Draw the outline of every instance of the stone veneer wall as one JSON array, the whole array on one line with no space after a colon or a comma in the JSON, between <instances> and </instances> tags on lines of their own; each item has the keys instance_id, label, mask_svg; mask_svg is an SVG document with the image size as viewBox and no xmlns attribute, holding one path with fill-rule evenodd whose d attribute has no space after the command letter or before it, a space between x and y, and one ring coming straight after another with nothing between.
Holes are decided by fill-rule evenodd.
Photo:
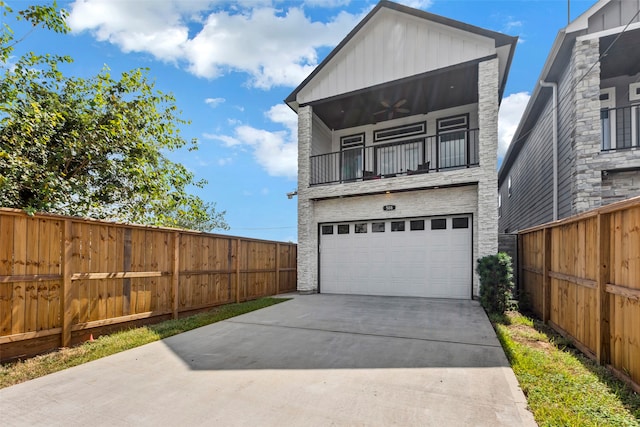
<instances>
[{"instance_id":1,"label":"stone veneer wall","mask_svg":"<svg viewBox=\"0 0 640 427\"><path fill-rule=\"evenodd\" d=\"M575 155L572 195L572 213L576 214L601 206L601 189L600 148L601 134L600 111L600 74L599 51L599 38L588 40L577 40L573 48L571 60L574 72L573 80L576 121L575 126L575 136L573 144L573 151Z\"/></svg>"},{"instance_id":2,"label":"stone veneer wall","mask_svg":"<svg viewBox=\"0 0 640 427\"><path fill-rule=\"evenodd\" d=\"M498 122L499 66L498 58L494 58L480 63L478 69L478 92L479 98L478 103L479 125L479 157L481 172L481 177L478 183L478 215L479 219L478 240L478 258L497 253L498 247L498 208L497 197L498 183L497 176Z\"/></svg>"},{"instance_id":3,"label":"stone veneer wall","mask_svg":"<svg viewBox=\"0 0 640 427\"><path fill-rule=\"evenodd\" d=\"M298 281L297 288L301 293L314 292L317 288L317 269L313 267L317 262L317 233L313 210L313 202L309 199L310 161L311 151L313 114L311 106L299 107L298 116L298 252L297 267Z\"/></svg>"}]
</instances>

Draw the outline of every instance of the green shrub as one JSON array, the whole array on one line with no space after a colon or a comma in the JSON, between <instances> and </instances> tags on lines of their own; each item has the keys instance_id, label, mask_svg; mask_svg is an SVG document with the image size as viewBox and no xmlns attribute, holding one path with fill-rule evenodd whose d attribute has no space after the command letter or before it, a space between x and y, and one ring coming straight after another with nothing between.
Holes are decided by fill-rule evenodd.
<instances>
[{"instance_id":1,"label":"green shrub","mask_svg":"<svg viewBox=\"0 0 640 427\"><path fill-rule=\"evenodd\" d=\"M476 271L479 275L480 283L480 302L487 312L491 314L503 314L507 309L512 296L513 284L512 280L513 276L512 261L510 256L505 253L501 252L496 255L490 255L479 259Z\"/></svg>"}]
</instances>

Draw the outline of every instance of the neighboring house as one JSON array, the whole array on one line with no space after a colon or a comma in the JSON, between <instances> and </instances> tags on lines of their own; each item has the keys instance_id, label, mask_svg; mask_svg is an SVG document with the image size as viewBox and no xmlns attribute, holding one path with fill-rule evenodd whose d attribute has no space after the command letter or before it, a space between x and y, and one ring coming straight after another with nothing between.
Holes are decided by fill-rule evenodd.
<instances>
[{"instance_id":1,"label":"neighboring house","mask_svg":"<svg viewBox=\"0 0 640 427\"><path fill-rule=\"evenodd\" d=\"M298 115L298 291L307 292L460 298L468 299L478 294L478 281L474 270L476 258L497 252L497 124L498 110L517 39L383 0L378 4L285 101Z\"/></svg>"},{"instance_id":2,"label":"neighboring house","mask_svg":"<svg viewBox=\"0 0 640 427\"><path fill-rule=\"evenodd\" d=\"M640 0L601 0L559 32L554 43L499 172L500 233L512 232L586 211L609 203L640 194L640 19L638 15Z\"/></svg>"}]
</instances>

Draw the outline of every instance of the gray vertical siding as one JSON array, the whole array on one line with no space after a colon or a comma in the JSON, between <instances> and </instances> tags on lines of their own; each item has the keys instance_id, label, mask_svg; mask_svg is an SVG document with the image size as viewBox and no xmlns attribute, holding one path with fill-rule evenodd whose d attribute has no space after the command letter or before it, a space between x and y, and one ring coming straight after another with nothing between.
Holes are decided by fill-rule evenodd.
<instances>
[{"instance_id":1,"label":"gray vertical siding","mask_svg":"<svg viewBox=\"0 0 640 427\"><path fill-rule=\"evenodd\" d=\"M575 133L576 114L572 88L573 84L572 74L572 67L569 63L560 77L558 84L559 113L558 118L558 219L564 218L572 215L572 203L574 163L575 159L573 151L573 144Z\"/></svg>"},{"instance_id":2,"label":"gray vertical siding","mask_svg":"<svg viewBox=\"0 0 640 427\"><path fill-rule=\"evenodd\" d=\"M553 220L553 199L552 195L553 179L552 134L552 102L550 96L540 117L540 118L528 136L517 158L508 172L499 189L502 199L502 211L499 221L499 233L512 232ZM511 176L512 184L512 195L508 197L508 176Z\"/></svg>"}]
</instances>

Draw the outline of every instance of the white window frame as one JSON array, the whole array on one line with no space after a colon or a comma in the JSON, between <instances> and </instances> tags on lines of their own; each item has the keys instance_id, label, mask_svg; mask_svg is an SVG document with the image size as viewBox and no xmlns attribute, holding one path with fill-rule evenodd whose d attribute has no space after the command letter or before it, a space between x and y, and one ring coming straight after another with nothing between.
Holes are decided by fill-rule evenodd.
<instances>
[{"instance_id":1,"label":"white window frame","mask_svg":"<svg viewBox=\"0 0 640 427\"><path fill-rule=\"evenodd\" d=\"M601 145L601 150L611 150L616 148L616 112L614 109L616 105L615 98L615 87L608 88L604 88L600 90L600 110L609 110L608 122L609 126L609 143L605 145L604 134L604 128L601 137L602 138ZM607 99L602 99L604 95Z\"/></svg>"}]
</instances>

